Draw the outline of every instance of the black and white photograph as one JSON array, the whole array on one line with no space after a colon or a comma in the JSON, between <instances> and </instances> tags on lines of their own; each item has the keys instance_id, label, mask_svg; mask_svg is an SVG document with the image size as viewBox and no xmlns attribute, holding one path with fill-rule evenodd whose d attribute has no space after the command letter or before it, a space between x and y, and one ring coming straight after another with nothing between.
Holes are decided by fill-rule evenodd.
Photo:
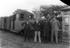
<instances>
[{"instance_id":1,"label":"black and white photograph","mask_svg":"<svg viewBox=\"0 0 70 48\"><path fill-rule=\"evenodd\" d=\"M67 4L66 4L60 0L0 0L0 48L70 48L70 6Z\"/></svg>"}]
</instances>

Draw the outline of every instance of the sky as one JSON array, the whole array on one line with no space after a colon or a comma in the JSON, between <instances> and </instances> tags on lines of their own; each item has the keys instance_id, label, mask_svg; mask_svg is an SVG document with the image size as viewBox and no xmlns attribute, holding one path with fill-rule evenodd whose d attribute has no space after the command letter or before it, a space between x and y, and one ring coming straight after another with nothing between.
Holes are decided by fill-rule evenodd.
<instances>
[{"instance_id":1,"label":"sky","mask_svg":"<svg viewBox=\"0 0 70 48\"><path fill-rule=\"evenodd\" d=\"M34 8L36 8L40 6L41 5L66 5L59 0L0 0L0 17L8 16L12 15L15 10L18 9L23 9L24 10L25 9L29 11L30 11Z\"/></svg>"}]
</instances>

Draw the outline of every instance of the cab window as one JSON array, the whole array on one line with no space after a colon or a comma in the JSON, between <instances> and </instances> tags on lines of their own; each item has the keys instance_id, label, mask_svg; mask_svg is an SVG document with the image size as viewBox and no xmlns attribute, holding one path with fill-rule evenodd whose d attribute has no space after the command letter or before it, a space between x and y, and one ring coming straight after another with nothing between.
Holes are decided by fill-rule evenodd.
<instances>
[{"instance_id":1,"label":"cab window","mask_svg":"<svg viewBox=\"0 0 70 48\"><path fill-rule=\"evenodd\" d=\"M20 14L19 19L20 20L24 20L24 14Z\"/></svg>"}]
</instances>

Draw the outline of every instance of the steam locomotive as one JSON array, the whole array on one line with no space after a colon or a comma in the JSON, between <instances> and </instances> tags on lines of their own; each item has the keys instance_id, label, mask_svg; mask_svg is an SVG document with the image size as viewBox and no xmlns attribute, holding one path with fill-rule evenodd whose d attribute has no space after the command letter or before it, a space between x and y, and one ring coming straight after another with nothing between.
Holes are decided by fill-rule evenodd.
<instances>
[{"instance_id":1,"label":"steam locomotive","mask_svg":"<svg viewBox=\"0 0 70 48\"><path fill-rule=\"evenodd\" d=\"M23 11L21 10L17 10L19 11L14 11L16 12L12 15L8 17L4 17L0 18L0 29L7 30L17 33L19 33L24 27L24 25L23 24L27 21L31 20L32 22L33 18L33 14L29 12L24 10Z\"/></svg>"}]
</instances>

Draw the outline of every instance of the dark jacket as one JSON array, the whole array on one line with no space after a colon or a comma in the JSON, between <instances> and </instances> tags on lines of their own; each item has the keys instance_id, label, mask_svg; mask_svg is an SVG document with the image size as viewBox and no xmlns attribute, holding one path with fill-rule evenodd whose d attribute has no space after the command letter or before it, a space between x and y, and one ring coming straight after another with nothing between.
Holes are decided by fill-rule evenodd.
<instances>
[{"instance_id":1,"label":"dark jacket","mask_svg":"<svg viewBox=\"0 0 70 48\"><path fill-rule=\"evenodd\" d=\"M36 23L35 21L34 26L34 30L36 31L40 31L40 23Z\"/></svg>"},{"instance_id":2,"label":"dark jacket","mask_svg":"<svg viewBox=\"0 0 70 48\"><path fill-rule=\"evenodd\" d=\"M24 31L24 35L27 37L33 36L33 31L32 33L33 28L31 24L32 23L27 23L29 24L25 23Z\"/></svg>"},{"instance_id":3,"label":"dark jacket","mask_svg":"<svg viewBox=\"0 0 70 48\"><path fill-rule=\"evenodd\" d=\"M44 35L49 35L49 34L51 30L51 26L50 22L45 22L44 24L44 28L43 29Z\"/></svg>"}]
</instances>

